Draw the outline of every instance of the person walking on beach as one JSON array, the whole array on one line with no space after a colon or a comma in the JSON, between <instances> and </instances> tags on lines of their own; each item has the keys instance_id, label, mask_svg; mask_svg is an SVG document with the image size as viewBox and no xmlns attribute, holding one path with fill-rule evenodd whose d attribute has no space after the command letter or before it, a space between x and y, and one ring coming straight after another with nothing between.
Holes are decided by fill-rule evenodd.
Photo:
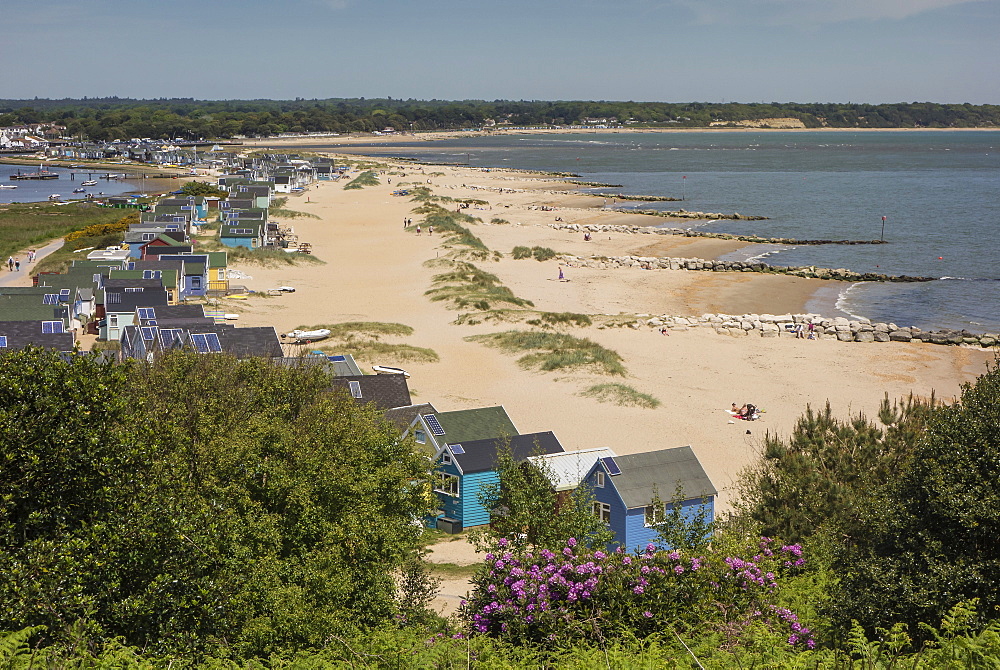
<instances>
[{"instance_id":1,"label":"person walking on beach","mask_svg":"<svg viewBox=\"0 0 1000 670\"><path fill-rule=\"evenodd\" d=\"M419 236L421 233L421 228L419 224L418 224L416 228L416 234Z\"/></svg>"},{"instance_id":2,"label":"person walking on beach","mask_svg":"<svg viewBox=\"0 0 1000 670\"><path fill-rule=\"evenodd\" d=\"M14 267L14 261L13 256L9 257L7 263L9 270L9 271L13 271Z\"/></svg>"},{"instance_id":3,"label":"person walking on beach","mask_svg":"<svg viewBox=\"0 0 1000 670\"><path fill-rule=\"evenodd\" d=\"M14 262L16 272L17 271L19 271L20 267L20 261L19 259L15 259Z\"/></svg>"},{"instance_id":4,"label":"person walking on beach","mask_svg":"<svg viewBox=\"0 0 1000 670\"><path fill-rule=\"evenodd\" d=\"M559 281L565 281L565 277L563 271L562 266L559 266L559 273L558 277Z\"/></svg>"}]
</instances>

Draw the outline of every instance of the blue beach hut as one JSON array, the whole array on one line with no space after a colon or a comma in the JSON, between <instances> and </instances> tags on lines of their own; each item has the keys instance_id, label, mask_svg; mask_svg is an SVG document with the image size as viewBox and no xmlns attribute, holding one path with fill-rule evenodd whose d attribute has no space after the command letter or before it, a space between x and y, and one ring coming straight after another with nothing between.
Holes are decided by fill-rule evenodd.
<instances>
[{"instance_id":1,"label":"blue beach hut","mask_svg":"<svg viewBox=\"0 0 1000 670\"><path fill-rule=\"evenodd\" d=\"M490 520L490 513L478 498L483 486L499 482L496 466L498 452L508 444L515 461L523 461L534 455L559 453L565 451L552 431L446 444L436 458L434 489L439 501L439 507L436 517L436 526L450 532L459 532L465 528L487 524Z\"/></svg>"},{"instance_id":2,"label":"blue beach hut","mask_svg":"<svg viewBox=\"0 0 1000 670\"><path fill-rule=\"evenodd\" d=\"M609 525L614 533L614 543L629 551L644 547L651 543L663 549L669 549L658 538L656 526L664 517L666 511L676 504L681 506L683 518L692 519L702 511L707 522L714 519L714 504L717 491L690 446L674 448L598 459L584 480L591 488L594 496L593 513ZM659 498L662 506L653 506L653 498ZM679 491L683 499L679 501L673 500Z\"/></svg>"}]
</instances>

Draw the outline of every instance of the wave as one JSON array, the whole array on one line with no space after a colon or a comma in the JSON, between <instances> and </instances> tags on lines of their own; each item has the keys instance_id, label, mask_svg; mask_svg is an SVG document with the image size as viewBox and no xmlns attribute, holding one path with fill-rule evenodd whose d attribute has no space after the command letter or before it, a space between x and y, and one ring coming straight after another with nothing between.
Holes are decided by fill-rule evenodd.
<instances>
[{"instance_id":1,"label":"wave","mask_svg":"<svg viewBox=\"0 0 1000 670\"><path fill-rule=\"evenodd\" d=\"M940 281L959 281L982 282L996 282L1000 281L1000 279L994 278L974 278L958 277L944 276L939 278Z\"/></svg>"},{"instance_id":2,"label":"wave","mask_svg":"<svg viewBox=\"0 0 1000 670\"><path fill-rule=\"evenodd\" d=\"M864 284L866 282L858 282L852 284L840 292L835 303L835 308L843 312L856 319L864 318L848 309L847 301L851 293L858 287Z\"/></svg>"}]
</instances>

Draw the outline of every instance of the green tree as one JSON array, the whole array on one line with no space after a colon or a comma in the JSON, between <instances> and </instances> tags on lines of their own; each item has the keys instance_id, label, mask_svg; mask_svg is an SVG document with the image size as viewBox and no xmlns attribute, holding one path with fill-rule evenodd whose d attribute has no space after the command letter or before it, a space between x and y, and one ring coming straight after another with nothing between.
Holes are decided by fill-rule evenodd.
<instances>
[{"instance_id":1,"label":"green tree","mask_svg":"<svg viewBox=\"0 0 1000 670\"><path fill-rule=\"evenodd\" d=\"M224 197L228 196L228 192L221 189L211 184L203 182L189 181L184 184L180 190L183 195L192 196Z\"/></svg>"},{"instance_id":2,"label":"green tree","mask_svg":"<svg viewBox=\"0 0 1000 670\"><path fill-rule=\"evenodd\" d=\"M979 598L981 617L996 620L1000 605L1000 486L1000 369L995 366L973 384L964 386L959 402L933 411L924 431L916 441L913 456L882 489L876 502L860 510L837 566L842 577L836 607L847 620L854 618L870 630L897 622L909 624L935 623L961 601Z\"/></svg>"},{"instance_id":3,"label":"green tree","mask_svg":"<svg viewBox=\"0 0 1000 670\"><path fill-rule=\"evenodd\" d=\"M935 403L933 397L928 403L911 398L891 404L886 396L879 413L879 426L860 414L847 422L836 418L828 403L822 412L815 412L808 406L788 439L769 434L764 439L762 462L742 474L735 510L740 521L759 526L762 535L780 537L786 541L799 542L824 529L836 534L847 532L856 514L868 504L868 499L873 490L891 480L911 458L914 445Z\"/></svg>"},{"instance_id":4,"label":"green tree","mask_svg":"<svg viewBox=\"0 0 1000 670\"><path fill-rule=\"evenodd\" d=\"M588 486L582 485L570 492L560 493L555 491L552 472L542 460L516 462L508 445L498 451L496 466L499 482L482 486L479 498L485 509L492 510L490 526L472 537L481 548L493 547L501 537L522 546L556 550L564 546L568 538L575 538L582 546L605 547L613 538L613 531L595 515L592 507L594 498Z\"/></svg>"},{"instance_id":5,"label":"green tree","mask_svg":"<svg viewBox=\"0 0 1000 670\"><path fill-rule=\"evenodd\" d=\"M426 512L428 465L377 413L329 390L329 379L317 368L276 366L265 360L176 352L147 365L119 366L80 356L65 362L53 354L30 352L0 356L0 386L8 395L0 430L8 449L3 464L3 574L14 576L0 581L1 629L45 624L54 635L85 619L93 632L160 653L218 652L243 658L323 645L330 636L385 623L399 612L394 573L418 549L420 529L413 521Z\"/></svg>"}]
</instances>

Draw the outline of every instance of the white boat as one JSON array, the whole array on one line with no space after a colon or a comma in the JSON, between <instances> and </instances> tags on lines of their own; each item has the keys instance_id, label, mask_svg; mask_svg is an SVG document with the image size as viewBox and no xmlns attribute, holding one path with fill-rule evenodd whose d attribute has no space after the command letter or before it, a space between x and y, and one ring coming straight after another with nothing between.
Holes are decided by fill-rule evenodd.
<instances>
[{"instance_id":1,"label":"white boat","mask_svg":"<svg viewBox=\"0 0 1000 670\"><path fill-rule=\"evenodd\" d=\"M391 366L373 365L372 368L377 374L400 374L407 378L411 375L403 369Z\"/></svg>"},{"instance_id":2,"label":"white boat","mask_svg":"<svg viewBox=\"0 0 1000 670\"><path fill-rule=\"evenodd\" d=\"M16 185L12 185L0 184L0 189L15 189L19 187Z\"/></svg>"},{"instance_id":3,"label":"white boat","mask_svg":"<svg viewBox=\"0 0 1000 670\"><path fill-rule=\"evenodd\" d=\"M57 201L61 200L61 195L59 194L51 194L48 198L48 200L53 201Z\"/></svg>"},{"instance_id":4,"label":"white boat","mask_svg":"<svg viewBox=\"0 0 1000 670\"><path fill-rule=\"evenodd\" d=\"M84 181L80 184L83 186L94 186L98 184L99 183L95 180L86 180L88 181Z\"/></svg>"},{"instance_id":5,"label":"white boat","mask_svg":"<svg viewBox=\"0 0 1000 670\"><path fill-rule=\"evenodd\" d=\"M321 329L305 331L297 329L282 335L283 338L294 340L297 343L308 343L328 338L331 332L329 329Z\"/></svg>"}]
</instances>

